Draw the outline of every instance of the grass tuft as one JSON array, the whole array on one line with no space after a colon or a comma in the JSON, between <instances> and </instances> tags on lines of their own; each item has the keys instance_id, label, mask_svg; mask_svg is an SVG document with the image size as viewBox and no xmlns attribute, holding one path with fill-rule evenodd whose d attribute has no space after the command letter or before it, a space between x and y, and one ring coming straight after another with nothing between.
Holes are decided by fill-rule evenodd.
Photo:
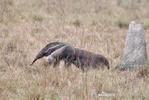
<instances>
[{"instance_id":1,"label":"grass tuft","mask_svg":"<svg viewBox=\"0 0 149 100\"><path fill-rule=\"evenodd\" d=\"M145 20L143 26L143 27L145 30L149 29L149 20Z\"/></svg>"},{"instance_id":2,"label":"grass tuft","mask_svg":"<svg viewBox=\"0 0 149 100\"><path fill-rule=\"evenodd\" d=\"M81 21L78 19L77 19L73 21L72 24L77 27L80 27L81 25Z\"/></svg>"},{"instance_id":3,"label":"grass tuft","mask_svg":"<svg viewBox=\"0 0 149 100\"><path fill-rule=\"evenodd\" d=\"M114 68L122 71L129 70L135 70L139 67L132 65L127 65L119 64Z\"/></svg>"},{"instance_id":4,"label":"grass tuft","mask_svg":"<svg viewBox=\"0 0 149 100\"><path fill-rule=\"evenodd\" d=\"M33 15L32 16L32 21L35 22L42 22L44 18L43 17L43 16L39 14L35 14Z\"/></svg>"},{"instance_id":5,"label":"grass tuft","mask_svg":"<svg viewBox=\"0 0 149 100\"><path fill-rule=\"evenodd\" d=\"M116 20L115 21L115 25L119 27L120 28L127 28L128 29L130 21L127 19L118 19Z\"/></svg>"},{"instance_id":6,"label":"grass tuft","mask_svg":"<svg viewBox=\"0 0 149 100\"><path fill-rule=\"evenodd\" d=\"M139 71L137 75L139 77L148 77L149 75L149 65L147 64L139 68Z\"/></svg>"},{"instance_id":7,"label":"grass tuft","mask_svg":"<svg viewBox=\"0 0 149 100\"><path fill-rule=\"evenodd\" d=\"M8 6L12 6L14 3L14 1L12 0L5 0L5 4L10 5Z\"/></svg>"}]
</instances>

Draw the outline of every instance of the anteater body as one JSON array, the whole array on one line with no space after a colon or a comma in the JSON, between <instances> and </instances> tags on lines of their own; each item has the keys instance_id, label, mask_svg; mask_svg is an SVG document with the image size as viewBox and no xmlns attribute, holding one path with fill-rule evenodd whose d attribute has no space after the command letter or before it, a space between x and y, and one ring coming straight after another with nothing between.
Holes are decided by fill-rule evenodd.
<instances>
[{"instance_id":1,"label":"anteater body","mask_svg":"<svg viewBox=\"0 0 149 100\"><path fill-rule=\"evenodd\" d=\"M104 66L107 66L108 70L109 68L109 63L108 59L101 55L97 54L84 50L82 50L66 43L60 42L53 42L47 45L38 53L36 57L33 61L32 64L37 60L43 57L47 57L46 60L47 61L51 64L52 63L53 63L55 68L59 63L59 62L63 60L65 62L65 66L69 67L72 63L73 64L77 67L82 69L84 72L84 68L100 68Z\"/></svg>"}]
</instances>

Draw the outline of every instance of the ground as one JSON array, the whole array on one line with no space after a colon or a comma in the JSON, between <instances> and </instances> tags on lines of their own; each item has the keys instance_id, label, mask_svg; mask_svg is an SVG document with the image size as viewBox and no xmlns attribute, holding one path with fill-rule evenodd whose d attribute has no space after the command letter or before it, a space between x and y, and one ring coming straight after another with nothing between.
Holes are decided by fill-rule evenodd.
<instances>
[{"instance_id":1,"label":"ground","mask_svg":"<svg viewBox=\"0 0 149 100\"><path fill-rule=\"evenodd\" d=\"M137 100L135 99L145 100L149 99L149 80L148 76L149 72L148 63L144 67L137 70L129 71L124 71L114 70L114 67L121 63L122 56L129 23L132 21L136 21L136 23L140 23L144 27L145 37L147 44L147 51L149 54L149 18L148 20L149 12L149 0L1 0L0 3L0 64L0 99L3 100L103 100ZM32 66L29 66L38 52L47 44L56 41L67 42L79 48L103 55L109 59L110 63L110 70L105 69L103 70L90 70L83 73L82 71L74 66L67 69L64 66L63 62L56 68L48 67L44 67L44 59L39 60ZM110 94L114 94L114 96L110 96L102 97L97 95L103 92Z\"/></svg>"}]
</instances>

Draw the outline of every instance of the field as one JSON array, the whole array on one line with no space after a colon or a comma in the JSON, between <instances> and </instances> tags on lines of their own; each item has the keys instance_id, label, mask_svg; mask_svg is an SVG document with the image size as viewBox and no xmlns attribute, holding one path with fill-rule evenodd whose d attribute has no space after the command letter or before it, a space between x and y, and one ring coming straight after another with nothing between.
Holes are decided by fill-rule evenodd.
<instances>
[{"instance_id":1,"label":"field","mask_svg":"<svg viewBox=\"0 0 149 100\"><path fill-rule=\"evenodd\" d=\"M125 71L113 70L115 66L121 63L125 41L130 21L136 21L136 23L140 23L144 28L145 36L147 43L147 52L149 53L149 1L147 0L0 0L0 100L149 100L149 64L146 64L144 67L137 70L129 71L130 70ZM38 60L32 67L30 64L38 52L47 44L54 41L67 42L79 48L100 54L101 54L108 58L110 62L110 70L105 69L103 70L89 70L83 73L81 70L72 65L70 68L66 69L64 66L63 61L56 69L51 66L47 67L44 66L44 59ZM110 94L115 94L112 96L98 96L103 92Z\"/></svg>"}]
</instances>

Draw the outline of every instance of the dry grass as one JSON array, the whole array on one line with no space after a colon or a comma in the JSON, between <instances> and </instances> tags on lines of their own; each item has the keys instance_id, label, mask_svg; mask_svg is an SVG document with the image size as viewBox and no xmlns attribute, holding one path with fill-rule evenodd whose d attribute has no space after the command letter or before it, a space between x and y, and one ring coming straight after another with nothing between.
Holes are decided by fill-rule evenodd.
<instances>
[{"instance_id":1,"label":"dry grass","mask_svg":"<svg viewBox=\"0 0 149 100\"><path fill-rule=\"evenodd\" d=\"M61 41L70 43L74 46L106 56L109 60L111 69L113 69L116 65L120 63L124 46L125 38L127 34L128 25L129 21L133 20L144 25L145 27L145 34L147 42L147 50L149 53L149 47L148 43L149 39L148 19L149 13L149 4L148 0L37 0L1 0L0 3L0 60L1 58L0 67L0 99L3 100L99 100L103 99L120 100L137 100L135 99L145 100L149 99L149 78L147 77L149 72L147 68L141 69L134 71L130 71L96 70L89 70L88 72L82 73L80 69L78 69L74 66L68 69L64 69L63 62L58 68L47 67L46 69L43 65L43 59L38 61L34 66L28 66L40 49L50 42L55 41ZM116 94L115 96L109 97L100 97L96 94L103 92Z\"/></svg>"}]
</instances>

